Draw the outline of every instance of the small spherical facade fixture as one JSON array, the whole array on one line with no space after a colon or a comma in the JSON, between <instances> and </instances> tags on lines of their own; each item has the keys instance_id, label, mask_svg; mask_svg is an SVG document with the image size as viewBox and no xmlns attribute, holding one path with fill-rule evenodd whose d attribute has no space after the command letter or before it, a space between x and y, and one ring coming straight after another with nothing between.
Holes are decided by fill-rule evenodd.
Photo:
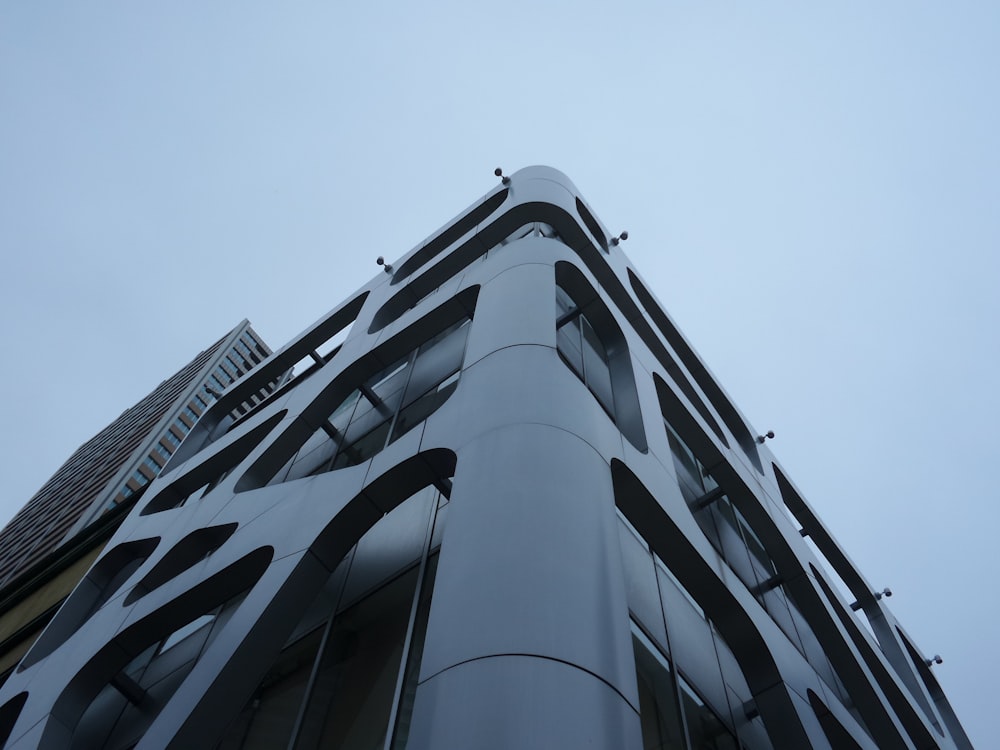
<instances>
[{"instance_id":1,"label":"small spherical facade fixture","mask_svg":"<svg viewBox=\"0 0 1000 750\"><path fill-rule=\"evenodd\" d=\"M392 264L386 263L383 256L378 256L376 261L377 265L382 266L385 272L391 274L393 270Z\"/></svg>"},{"instance_id":2,"label":"small spherical facade fixture","mask_svg":"<svg viewBox=\"0 0 1000 750\"><path fill-rule=\"evenodd\" d=\"M934 655L933 657L924 659L925 666L931 667L937 664L943 663L943 658L939 655Z\"/></svg>"},{"instance_id":3,"label":"small spherical facade fixture","mask_svg":"<svg viewBox=\"0 0 1000 750\"><path fill-rule=\"evenodd\" d=\"M756 439L759 444L763 444L767 439L772 439L776 436L773 431L769 430L763 435L758 435Z\"/></svg>"},{"instance_id":4,"label":"small spherical facade fixture","mask_svg":"<svg viewBox=\"0 0 1000 750\"><path fill-rule=\"evenodd\" d=\"M617 246L621 242L627 240L629 236L627 231L622 231L619 235L611 239L611 245Z\"/></svg>"},{"instance_id":5,"label":"small spherical facade fixture","mask_svg":"<svg viewBox=\"0 0 1000 750\"><path fill-rule=\"evenodd\" d=\"M494 170L495 176L500 177L502 184L507 185L511 182L511 178L508 176L504 176L502 168L498 167Z\"/></svg>"},{"instance_id":6,"label":"small spherical facade fixture","mask_svg":"<svg viewBox=\"0 0 1000 750\"><path fill-rule=\"evenodd\" d=\"M892 596L892 592L890 588L885 588L881 591L872 592L873 597L877 601L881 600L883 597L887 598ZM855 601L849 607L854 611L859 611L863 606L860 601Z\"/></svg>"}]
</instances>

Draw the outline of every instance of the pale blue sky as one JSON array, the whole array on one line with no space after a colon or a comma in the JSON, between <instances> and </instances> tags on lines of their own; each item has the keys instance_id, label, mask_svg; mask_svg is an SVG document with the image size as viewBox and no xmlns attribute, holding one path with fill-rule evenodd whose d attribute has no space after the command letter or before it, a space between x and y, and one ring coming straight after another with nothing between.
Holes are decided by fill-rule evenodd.
<instances>
[{"instance_id":1,"label":"pale blue sky","mask_svg":"<svg viewBox=\"0 0 1000 750\"><path fill-rule=\"evenodd\" d=\"M0 306L4 321L1 523L8 518L76 447L244 316L274 345L280 345L375 273L374 257L397 258L493 185L492 169L547 163L569 174L610 230L629 229L628 255L755 428L778 433L771 446L790 474L874 584L894 589L891 606L925 652L946 658L935 670L977 745L989 748L994 737L999 512L992 478L1000 405L993 374L998 366L1000 196L1000 5L987 2L843 2L822 4L785 3L364 3L345 10L332 3L6 3L0 13Z\"/></svg>"}]
</instances>

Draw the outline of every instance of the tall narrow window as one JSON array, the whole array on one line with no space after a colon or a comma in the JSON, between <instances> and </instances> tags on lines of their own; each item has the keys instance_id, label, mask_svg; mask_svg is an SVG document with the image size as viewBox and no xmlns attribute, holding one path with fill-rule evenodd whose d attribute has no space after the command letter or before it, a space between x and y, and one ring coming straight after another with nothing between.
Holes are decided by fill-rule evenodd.
<instances>
[{"instance_id":1,"label":"tall narrow window","mask_svg":"<svg viewBox=\"0 0 1000 750\"><path fill-rule=\"evenodd\" d=\"M238 607L243 598L242 593L207 612L194 617L170 634L146 647L116 673L86 707L73 730L72 736L65 746L72 750L83 750L132 748L136 746L189 673L193 670L211 641L218 633L220 626Z\"/></svg>"},{"instance_id":2,"label":"tall narrow window","mask_svg":"<svg viewBox=\"0 0 1000 750\"><path fill-rule=\"evenodd\" d=\"M647 449L631 362L625 337L610 311L578 268L569 263L561 262L556 264L555 326L557 351L567 365L588 388L604 410L618 426L622 433L634 447L645 453Z\"/></svg>"},{"instance_id":3,"label":"tall narrow window","mask_svg":"<svg viewBox=\"0 0 1000 750\"><path fill-rule=\"evenodd\" d=\"M557 326L557 346L560 354L569 366L588 387L608 414L614 418L615 414L614 396L612 390L608 351L587 317L564 289L557 287L556 302Z\"/></svg>"},{"instance_id":4,"label":"tall narrow window","mask_svg":"<svg viewBox=\"0 0 1000 750\"><path fill-rule=\"evenodd\" d=\"M633 631L633 642L637 679L643 747L659 750L686 750L687 746L684 737L684 732L674 675L668 660L634 626Z\"/></svg>"}]
</instances>

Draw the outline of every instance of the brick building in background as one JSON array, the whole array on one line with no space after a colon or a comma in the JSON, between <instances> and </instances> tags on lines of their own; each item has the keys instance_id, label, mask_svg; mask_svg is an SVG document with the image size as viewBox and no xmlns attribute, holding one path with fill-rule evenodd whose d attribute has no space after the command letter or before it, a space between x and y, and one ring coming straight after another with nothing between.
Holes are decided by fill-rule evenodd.
<instances>
[{"instance_id":1,"label":"brick building in background","mask_svg":"<svg viewBox=\"0 0 1000 750\"><path fill-rule=\"evenodd\" d=\"M80 447L70 457L0 532L0 676L10 671L31 644L64 597L72 590L126 511L160 471L200 417L219 394L269 356L270 350L245 319ZM278 382L265 384L235 408L238 415L254 407L276 387Z\"/></svg>"}]
</instances>

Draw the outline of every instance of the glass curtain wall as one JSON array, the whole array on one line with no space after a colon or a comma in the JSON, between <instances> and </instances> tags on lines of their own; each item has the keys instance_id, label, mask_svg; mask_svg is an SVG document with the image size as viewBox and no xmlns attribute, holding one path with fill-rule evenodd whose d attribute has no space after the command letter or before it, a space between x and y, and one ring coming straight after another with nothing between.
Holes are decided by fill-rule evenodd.
<instances>
[{"instance_id":1,"label":"glass curtain wall","mask_svg":"<svg viewBox=\"0 0 1000 750\"><path fill-rule=\"evenodd\" d=\"M327 615L316 618L315 605L296 631L308 630L304 635L294 635L217 747L221 750L260 750L278 748L341 750L405 750L437 565L437 552L431 549L438 508L444 506L444 498L435 488L426 488L388 515L388 520L407 503L426 502L432 520L424 531L420 558L345 608L336 603L364 572L359 570L362 565L384 566L384 559L362 561L360 551L348 556L330 579L339 579L335 593L326 590L319 598L327 601Z\"/></svg>"},{"instance_id":2,"label":"glass curtain wall","mask_svg":"<svg viewBox=\"0 0 1000 750\"><path fill-rule=\"evenodd\" d=\"M610 369L610 359L607 348L584 313L566 290L557 285L556 290L556 313L557 347L559 354L570 368L588 388L611 418L615 419L615 408Z\"/></svg>"},{"instance_id":3,"label":"glass curtain wall","mask_svg":"<svg viewBox=\"0 0 1000 750\"><path fill-rule=\"evenodd\" d=\"M325 423L268 483L274 484L359 464L369 459L429 417L455 392L459 382L471 319L467 316L367 379L350 393L332 412Z\"/></svg>"},{"instance_id":4,"label":"glass curtain wall","mask_svg":"<svg viewBox=\"0 0 1000 750\"><path fill-rule=\"evenodd\" d=\"M91 702L76 726L69 746L71 750L92 750L97 747L106 750L123 750L134 746L158 715L242 600L242 595L207 613L198 616L159 641L152 644L128 663Z\"/></svg>"},{"instance_id":5,"label":"glass curtain wall","mask_svg":"<svg viewBox=\"0 0 1000 750\"><path fill-rule=\"evenodd\" d=\"M452 394L458 383L470 321L466 318L450 327L371 378L351 394L335 411L330 421L343 436L329 468L334 469L358 464L368 459L428 417Z\"/></svg>"},{"instance_id":6,"label":"glass curtain wall","mask_svg":"<svg viewBox=\"0 0 1000 750\"><path fill-rule=\"evenodd\" d=\"M673 669L670 661L633 623L633 639L640 706L640 718L644 750L740 750L740 745L734 735L687 681Z\"/></svg>"},{"instance_id":7,"label":"glass curtain wall","mask_svg":"<svg viewBox=\"0 0 1000 750\"><path fill-rule=\"evenodd\" d=\"M765 609L820 677L864 726L842 681L827 657L815 634L781 580L780 576L763 543L750 524L676 430L665 420L665 425L681 490L698 524L710 542L731 569Z\"/></svg>"}]
</instances>

